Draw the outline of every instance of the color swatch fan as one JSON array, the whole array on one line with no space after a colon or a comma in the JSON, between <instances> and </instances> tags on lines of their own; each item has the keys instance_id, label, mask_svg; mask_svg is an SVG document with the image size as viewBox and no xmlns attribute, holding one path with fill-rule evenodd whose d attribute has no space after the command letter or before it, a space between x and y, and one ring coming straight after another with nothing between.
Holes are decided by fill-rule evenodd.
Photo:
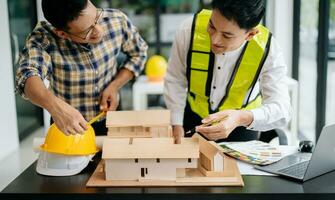
<instances>
[{"instance_id":1,"label":"color swatch fan","mask_svg":"<svg viewBox=\"0 0 335 200\"><path fill-rule=\"evenodd\" d=\"M279 149L275 146L268 143L266 143L259 141L253 140L255 141L241 142L226 142L220 143L220 145L223 149L224 153L225 153L242 161L253 164L260 165L267 165L278 161L283 157L282 154Z\"/></svg>"}]
</instances>

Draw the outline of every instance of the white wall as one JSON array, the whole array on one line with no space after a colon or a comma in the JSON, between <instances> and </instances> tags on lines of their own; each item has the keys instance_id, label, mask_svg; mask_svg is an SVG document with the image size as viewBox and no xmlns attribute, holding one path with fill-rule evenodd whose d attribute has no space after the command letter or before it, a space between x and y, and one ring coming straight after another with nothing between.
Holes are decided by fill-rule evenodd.
<instances>
[{"instance_id":1,"label":"white wall","mask_svg":"<svg viewBox=\"0 0 335 200\"><path fill-rule=\"evenodd\" d=\"M284 56L286 62L288 67L288 74L290 77L292 73L292 66L293 32L293 6L294 0L268 0L267 14L266 19L267 17L267 26L271 31L282 49Z\"/></svg>"},{"instance_id":2,"label":"white wall","mask_svg":"<svg viewBox=\"0 0 335 200\"><path fill-rule=\"evenodd\" d=\"M0 160L8 155L17 148L19 144L18 139L17 120L16 115L16 111L14 91L14 83L13 76L12 59L11 52L10 39L8 15L8 10L7 1L0 1L0 22L2 29L0 33L0 90L1 94L0 109L0 128L1 126L0 135Z\"/></svg>"}]
</instances>

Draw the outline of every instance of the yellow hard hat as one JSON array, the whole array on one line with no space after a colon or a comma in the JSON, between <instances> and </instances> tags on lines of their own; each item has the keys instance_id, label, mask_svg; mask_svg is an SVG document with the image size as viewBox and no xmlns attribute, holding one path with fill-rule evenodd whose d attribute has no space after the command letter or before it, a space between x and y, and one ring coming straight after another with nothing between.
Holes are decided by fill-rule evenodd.
<instances>
[{"instance_id":1,"label":"yellow hard hat","mask_svg":"<svg viewBox=\"0 0 335 200\"><path fill-rule=\"evenodd\" d=\"M167 62L166 60L163 56L155 55L149 58L146 64L146 69L145 71L149 81L159 81L163 80L167 70Z\"/></svg>"},{"instance_id":2,"label":"yellow hard hat","mask_svg":"<svg viewBox=\"0 0 335 200\"><path fill-rule=\"evenodd\" d=\"M56 124L52 124L49 128L44 143L40 146L41 150L46 152L59 154L66 155L88 155L93 154L98 152L100 150L96 147L95 138L95 133L93 127L89 124L87 130L82 134L71 135L67 136L57 128Z\"/></svg>"}]
</instances>

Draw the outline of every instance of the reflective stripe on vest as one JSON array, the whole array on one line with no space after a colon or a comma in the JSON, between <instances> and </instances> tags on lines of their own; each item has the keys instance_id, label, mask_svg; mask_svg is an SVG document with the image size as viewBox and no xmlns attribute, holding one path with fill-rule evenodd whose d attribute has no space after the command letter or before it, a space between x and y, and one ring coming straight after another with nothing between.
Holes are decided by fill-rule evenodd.
<instances>
[{"instance_id":1,"label":"reflective stripe on vest","mask_svg":"<svg viewBox=\"0 0 335 200\"><path fill-rule=\"evenodd\" d=\"M212 113L227 109L251 109L259 107L261 104L261 95L259 95L254 99L249 99L257 81L261 70L268 53L271 41L271 34L268 29L261 25L257 26L259 33L250 40L245 46L236 64L226 89L226 93L216 110L212 110L209 102L209 98L211 90L214 62L215 55L211 52L210 45L210 39L207 28L212 11L208 10L203 10L196 14L193 21L190 48L188 52L187 65L188 91L187 99L193 112L197 113L202 119Z\"/></svg>"}]
</instances>

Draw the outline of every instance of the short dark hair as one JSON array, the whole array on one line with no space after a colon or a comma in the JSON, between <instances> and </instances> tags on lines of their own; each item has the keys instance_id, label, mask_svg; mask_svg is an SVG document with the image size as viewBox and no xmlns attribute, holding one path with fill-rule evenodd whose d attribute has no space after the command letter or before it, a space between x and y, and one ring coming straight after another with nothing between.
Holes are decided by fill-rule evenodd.
<instances>
[{"instance_id":1,"label":"short dark hair","mask_svg":"<svg viewBox=\"0 0 335 200\"><path fill-rule=\"evenodd\" d=\"M68 30L68 23L76 19L80 16L82 10L86 8L88 4L88 0L42 0L42 7L43 13L46 19L55 27L61 30Z\"/></svg>"},{"instance_id":2,"label":"short dark hair","mask_svg":"<svg viewBox=\"0 0 335 200\"><path fill-rule=\"evenodd\" d=\"M213 0L212 3L212 8L214 9L218 9L222 15L230 21L233 20L238 24L240 28L244 29L249 30L253 28L259 24L265 13L265 7L264 0Z\"/></svg>"}]
</instances>

